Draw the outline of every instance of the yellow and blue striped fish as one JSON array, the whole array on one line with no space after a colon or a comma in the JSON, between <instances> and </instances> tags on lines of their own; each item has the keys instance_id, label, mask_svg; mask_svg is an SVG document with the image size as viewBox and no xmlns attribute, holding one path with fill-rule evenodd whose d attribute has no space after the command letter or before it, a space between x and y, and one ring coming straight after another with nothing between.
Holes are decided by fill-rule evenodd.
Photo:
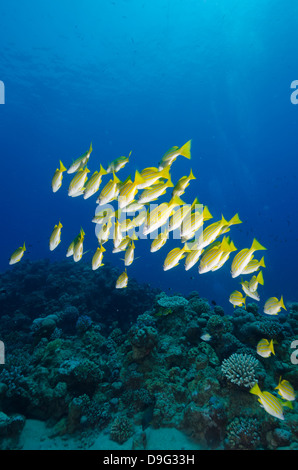
<instances>
[{"instance_id":1,"label":"yellow and blue striped fish","mask_svg":"<svg viewBox=\"0 0 298 470\"><path fill-rule=\"evenodd\" d=\"M83 168L87 163L90 157L91 153L93 149L92 146L92 141L90 145L88 152L87 150L81 157L79 157L75 160L74 160L72 164L67 171L68 175L69 174L79 171L78 170Z\"/></svg>"},{"instance_id":2,"label":"yellow and blue striped fish","mask_svg":"<svg viewBox=\"0 0 298 470\"><path fill-rule=\"evenodd\" d=\"M161 183L154 184L154 186L150 187L149 187L142 192L138 199L138 202L142 204L148 203L157 200L160 196L165 194L167 189L167 188L172 187L174 186L170 178L169 177L168 181Z\"/></svg>"},{"instance_id":3,"label":"yellow and blue striped fish","mask_svg":"<svg viewBox=\"0 0 298 470\"><path fill-rule=\"evenodd\" d=\"M115 159L109 164L107 169L107 173L115 173L117 172L125 166L129 161L132 151L131 150L128 156L129 157L123 156L121 156Z\"/></svg>"},{"instance_id":4,"label":"yellow and blue striped fish","mask_svg":"<svg viewBox=\"0 0 298 470\"><path fill-rule=\"evenodd\" d=\"M258 284L264 285L264 281L262 271L260 271L257 276L253 276L249 282L249 288L250 292L254 292L257 290Z\"/></svg>"},{"instance_id":5,"label":"yellow and blue striped fish","mask_svg":"<svg viewBox=\"0 0 298 470\"><path fill-rule=\"evenodd\" d=\"M243 297L243 294L240 292L236 290L234 291L233 291L229 298L229 302L233 304L234 308L237 306L242 306L243 304L245 308L246 297Z\"/></svg>"},{"instance_id":6,"label":"yellow and blue striped fish","mask_svg":"<svg viewBox=\"0 0 298 470\"><path fill-rule=\"evenodd\" d=\"M126 288L128 283L128 278L126 269L125 267L125 271L121 274L120 275L116 281L116 283L115 287L118 289L122 288Z\"/></svg>"},{"instance_id":7,"label":"yellow and blue striped fish","mask_svg":"<svg viewBox=\"0 0 298 470\"><path fill-rule=\"evenodd\" d=\"M281 378L280 376L278 386L274 388L278 390L278 394L283 398L286 400L290 401L294 401L296 397L295 394L293 386L291 385L289 381L285 380L282 380L282 376Z\"/></svg>"},{"instance_id":8,"label":"yellow and blue striped fish","mask_svg":"<svg viewBox=\"0 0 298 470\"><path fill-rule=\"evenodd\" d=\"M181 155L188 159L192 158L191 157L191 140L187 142L181 147L180 148L176 146L171 147L163 156L160 162L159 163L159 169L160 171L164 169L165 167L170 166L176 160L179 155Z\"/></svg>"},{"instance_id":9,"label":"yellow and blue striped fish","mask_svg":"<svg viewBox=\"0 0 298 470\"><path fill-rule=\"evenodd\" d=\"M113 173L113 179L110 180L105 186L102 190L96 202L100 205L102 205L112 201L113 200L118 196L120 190L120 186L121 182L114 172Z\"/></svg>"},{"instance_id":10,"label":"yellow and blue striped fish","mask_svg":"<svg viewBox=\"0 0 298 470\"><path fill-rule=\"evenodd\" d=\"M194 211L187 215L185 219L182 221L181 228L181 236L183 242L193 238L197 230L202 226L205 221L210 219L213 217L210 212L207 206L204 206L203 210Z\"/></svg>"},{"instance_id":11,"label":"yellow and blue striped fish","mask_svg":"<svg viewBox=\"0 0 298 470\"><path fill-rule=\"evenodd\" d=\"M256 383L249 392L256 395L259 397L258 400L261 405L267 413L281 420L284 420L283 407L286 406L292 409L293 407L290 401L284 402L277 397L266 391L262 392L261 391L257 383Z\"/></svg>"},{"instance_id":12,"label":"yellow and blue striped fish","mask_svg":"<svg viewBox=\"0 0 298 470\"><path fill-rule=\"evenodd\" d=\"M176 266L178 266L179 262L182 258L186 256L186 253L191 251L187 245L186 243L182 249L178 247L177 247L170 251L167 255L164 262L163 269L165 271L170 269Z\"/></svg>"},{"instance_id":13,"label":"yellow and blue striped fish","mask_svg":"<svg viewBox=\"0 0 298 470\"><path fill-rule=\"evenodd\" d=\"M203 248L207 246L217 239L221 234L225 233L230 230L229 226L242 223L239 217L238 213L229 221L224 220L226 219L222 215L222 219L206 227L203 231L198 240L198 248Z\"/></svg>"},{"instance_id":14,"label":"yellow and blue striped fish","mask_svg":"<svg viewBox=\"0 0 298 470\"><path fill-rule=\"evenodd\" d=\"M283 297L282 295L280 300L277 299L279 298L273 297L269 298L265 303L264 308L264 313L271 315L276 315L280 312L281 308L287 310L284 304Z\"/></svg>"},{"instance_id":15,"label":"yellow and blue striped fish","mask_svg":"<svg viewBox=\"0 0 298 470\"><path fill-rule=\"evenodd\" d=\"M106 250L105 249L102 245L99 247L97 247L97 249L93 256L92 261L92 270L95 270L104 265L102 262L103 254Z\"/></svg>"},{"instance_id":16,"label":"yellow and blue striped fish","mask_svg":"<svg viewBox=\"0 0 298 470\"><path fill-rule=\"evenodd\" d=\"M266 250L265 246L264 248L254 237L251 247L252 248L247 248L242 250L237 254L235 256L232 263L231 270L231 274L233 278L234 278L242 274L252 257L254 252L258 250Z\"/></svg>"},{"instance_id":17,"label":"yellow and blue striped fish","mask_svg":"<svg viewBox=\"0 0 298 470\"><path fill-rule=\"evenodd\" d=\"M261 267L265 267L264 257L262 257L261 260L254 259L254 258L250 260L246 267L242 272L241 274L243 275L246 274L250 274L256 271Z\"/></svg>"},{"instance_id":18,"label":"yellow and blue striped fish","mask_svg":"<svg viewBox=\"0 0 298 470\"><path fill-rule=\"evenodd\" d=\"M273 354L275 355L273 343L273 339L270 340L270 342L265 338L264 338L260 340L257 345L257 354L265 358L270 357L272 353Z\"/></svg>"},{"instance_id":19,"label":"yellow and blue striped fish","mask_svg":"<svg viewBox=\"0 0 298 470\"><path fill-rule=\"evenodd\" d=\"M185 176L181 177L175 185L172 193L172 197L176 195L177 196L181 196L185 191L185 190L189 185L191 180L196 179L196 178L193 174L192 170L191 168L189 176Z\"/></svg>"},{"instance_id":20,"label":"yellow and blue striped fish","mask_svg":"<svg viewBox=\"0 0 298 470\"><path fill-rule=\"evenodd\" d=\"M88 181L85 186L83 198L86 199L90 197L96 193L99 189L103 175L107 174L106 170L103 168L101 164L100 165L100 171L95 171L91 177Z\"/></svg>"},{"instance_id":21,"label":"yellow and blue striped fish","mask_svg":"<svg viewBox=\"0 0 298 470\"><path fill-rule=\"evenodd\" d=\"M164 179L168 180L170 177L170 168L169 166L160 171L158 168L154 167L149 167L142 170L140 174L143 179L143 183L138 184L138 189L144 189L157 183L160 179Z\"/></svg>"},{"instance_id":22,"label":"yellow and blue striped fish","mask_svg":"<svg viewBox=\"0 0 298 470\"><path fill-rule=\"evenodd\" d=\"M16 249L11 256L9 262L10 265L12 265L20 261L23 256L25 251L26 251L25 242L24 242L23 246Z\"/></svg>"},{"instance_id":23,"label":"yellow and blue striped fish","mask_svg":"<svg viewBox=\"0 0 298 470\"><path fill-rule=\"evenodd\" d=\"M151 252L155 252L162 248L166 242L168 237L168 229L165 229L164 232L159 233L158 235L152 242L150 250Z\"/></svg>"},{"instance_id":24,"label":"yellow and blue striped fish","mask_svg":"<svg viewBox=\"0 0 298 470\"><path fill-rule=\"evenodd\" d=\"M91 171L87 168L87 167L83 169L82 168L78 170L78 171L71 181L68 190L68 195L72 197L75 197L80 195L84 193L84 185L86 181L88 178L87 173Z\"/></svg>"},{"instance_id":25,"label":"yellow and blue striped fish","mask_svg":"<svg viewBox=\"0 0 298 470\"><path fill-rule=\"evenodd\" d=\"M125 183L120 189L119 191L118 200L119 208L122 208L127 206L134 201L134 198L138 190L138 185L143 182L143 179L137 169L135 173L135 178L133 182L130 180Z\"/></svg>"},{"instance_id":26,"label":"yellow and blue striped fish","mask_svg":"<svg viewBox=\"0 0 298 470\"><path fill-rule=\"evenodd\" d=\"M205 251L205 252L201 259L199 267L199 272L200 274L205 273L212 270L213 268L217 266L223 253L229 253L232 248L230 248L230 246L226 237L225 236L220 244L216 244L211 248Z\"/></svg>"},{"instance_id":27,"label":"yellow and blue striped fish","mask_svg":"<svg viewBox=\"0 0 298 470\"><path fill-rule=\"evenodd\" d=\"M245 294L250 297L254 299L255 300L259 301L260 299L260 297L257 291L251 292L249 288L249 282L247 281L241 281L240 283Z\"/></svg>"}]
</instances>

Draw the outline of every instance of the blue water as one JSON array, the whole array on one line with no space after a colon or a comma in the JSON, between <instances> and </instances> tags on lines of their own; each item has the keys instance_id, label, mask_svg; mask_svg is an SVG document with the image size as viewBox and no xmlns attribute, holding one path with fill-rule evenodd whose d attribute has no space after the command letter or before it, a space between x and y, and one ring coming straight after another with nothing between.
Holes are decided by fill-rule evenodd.
<instances>
[{"instance_id":1,"label":"blue water","mask_svg":"<svg viewBox=\"0 0 298 470\"><path fill-rule=\"evenodd\" d=\"M34 260L47 257L54 261L64 259L67 248L82 225L86 233L84 261L90 261L97 244L91 220L96 209L95 196L87 200L66 196L71 175L66 175L61 189L55 195L51 190L51 180L60 158L66 166L88 149L91 141L94 149L88 166L92 172L119 156L132 152L130 164L117 175L123 179L137 169L156 165L165 151L173 145L180 146L192 138L192 161L179 157L172 167L172 178L175 182L192 169L197 179L191 183L183 196L184 202L192 202L195 196L210 209L215 221L223 215L228 219L238 212L243 224L232 227L230 234L238 250L250 246L254 236L268 249L265 255L264 286L259 289L262 303L270 296L284 295L285 302L297 300L297 233L298 107L291 103L291 81L298 79L298 70L296 57L298 4L294 1L181 0L138 0L41 2L36 0L21 2L13 0L1 7L0 34L0 79L5 83L5 104L0 106L1 196L1 233L0 270L15 269L7 264L11 253L25 241L28 249L23 258ZM240 288L238 281L230 277L230 261L219 271L199 275L196 267L186 273L182 265L164 273L162 266L166 254L175 244L171 241L158 253L150 254L148 241L138 241L136 245L136 260L128 269L129 276L171 292L187 293L193 290L225 307L228 314L234 309L227 300L232 290ZM48 243L53 227L60 219L63 224L62 242L54 252L49 252ZM123 270L122 256L107 250L104 258Z\"/></svg>"}]
</instances>

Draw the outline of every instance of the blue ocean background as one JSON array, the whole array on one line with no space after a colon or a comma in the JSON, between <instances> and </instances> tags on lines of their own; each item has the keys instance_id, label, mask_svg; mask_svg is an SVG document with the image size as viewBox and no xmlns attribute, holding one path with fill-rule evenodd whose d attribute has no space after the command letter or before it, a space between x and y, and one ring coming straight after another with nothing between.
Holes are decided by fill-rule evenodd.
<instances>
[{"instance_id":1,"label":"blue ocean background","mask_svg":"<svg viewBox=\"0 0 298 470\"><path fill-rule=\"evenodd\" d=\"M22 2L12 0L1 7L1 32L0 79L5 83L5 104L0 106L1 162L1 235L0 270L15 269L7 264L11 253L25 241L28 249L22 261L48 258L52 261L64 260L67 248L82 226L86 232L83 261L90 261L97 244L91 220L96 210L96 196L86 200L66 196L70 175L65 174L63 187L55 194L51 191L51 179L61 159L66 166L88 149L91 141L94 149L88 166L92 172L119 156L132 152L130 163L118 174L121 179L147 166L156 166L163 154L173 145L180 146L192 138L192 159L178 158L171 168L174 183L192 169L196 177L183 196L184 202L192 202L195 196L208 207L216 221L223 215L229 220L237 211L244 224L232 227L230 234L238 250L250 246L255 236L266 248L264 276L265 284L259 288L262 304L270 296L284 296L285 302L297 300L297 189L298 107L291 103L291 82L298 78L296 54L298 4L293 1L282 3L276 0L249 1L157 0L148 1L126 0L102 1ZM166 253L178 243L170 240L159 253L150 254L150 240L136 242L136 259L128 270L129 276L168 292L188 293L194 290L225 308L227 314L234 310L228 299L231 292L241 286L230 275L230 261L219 271L199 275L196 267L185 273L183 264L165 273L162 266ZM63 225L62 242L54 252L49 252L48 241L53 228L60 219ZM107 249L104 259L123 270L122 256Z\"/></svg>"}]
</instances>

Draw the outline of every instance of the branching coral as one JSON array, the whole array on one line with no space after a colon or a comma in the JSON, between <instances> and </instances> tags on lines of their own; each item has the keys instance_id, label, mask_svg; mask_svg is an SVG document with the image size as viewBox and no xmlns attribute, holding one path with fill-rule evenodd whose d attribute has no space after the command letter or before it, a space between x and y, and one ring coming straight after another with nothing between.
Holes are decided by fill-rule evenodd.
<instances>
[{"instance_id":1,"label":"branching coral","mask_svg":"<svg viewBox=\"0 0 298 470\"><path fill-rule=\"evenodd\" d=\"M257 381L255 375L258 364L258 360L252 356L247 354L240 354L234 353L227 359L222 362L221 369L224 376L232 383L237 385L241 387L252 388Z\"/></svg>"},{"instance_id":2,"label":"branching coral","mask_svg":"<svg viewBox=\"0 0 298 470\"><path fill-rule=\"evenodd\" d=\"M132 424L129 419L125 416L116 416L116 417L111 425L110 432L110 438L120 444L122 444L132 436L133 430Z\"/></svg>"},{"instance_id":3,"label":"branching coral","mask_svg":"<svg viewBox=\"0 0 298 470\"><path fill-rule=\"evenodd\" d=\"M257 448L260 443L260 426L258 420L254 418L246 417L236 417L227 427L226 447L230 449L241 450L252 450Z\"/></svg>"}]
</instances>

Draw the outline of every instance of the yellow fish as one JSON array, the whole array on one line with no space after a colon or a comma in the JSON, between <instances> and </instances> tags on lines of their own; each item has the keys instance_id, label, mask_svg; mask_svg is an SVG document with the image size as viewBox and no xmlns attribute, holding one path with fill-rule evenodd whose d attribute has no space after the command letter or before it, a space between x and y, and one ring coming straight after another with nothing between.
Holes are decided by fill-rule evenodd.
<instances>
[{"instance_id":1,"label":"yellow fish","mask_svg":"<svg viewBox=\"0 0 298 470\"><path fill-rule=\"evenodd\" d=\"M87 173L91 171L87 168L87 167L83 169L82 168L78 170L78 171L71 181L69 186L68 193L69 196L74 197L81 195L84 193L84 185L88 177L87 178Z\"/></svg>"},{"instance_id":2,"label":"yellow fish","mask_svg":"<svg viewBox=\"0 0 298 470\"><path fill-rule=\"evenodd\" d=\"M147 212L146 210L142 210L137 216L132 219L132 223L134 227L139 227L144 224L147 219Z\"/></svg>"},{"instance_id":3,"label":"yellow fish","mask_svg":"<svg viewBox=\"0 0 298 470\"><path fill-rule=\"evenodd\" d=\"M278 394L283 398L286 400L290 401L294 401L295 399L295 394L293 386L291 385L289 381L285 380L282 380L282 376L281 378L280 376L278 385L274 388L278 390Z\"/></svg>"},{"instance_id":4,"label":"yellow fish","mask_svg":"<svg viewBox=\"0 0 298 470\"><path fill-rule=\"evenodd\" d=\"M267 413L281 420L284 420L283 407L286 406L292 409L293 407L290 401L284 402L277 397L266 391L262 392L261 391L257 383L256 383L250 391L250 393L254 394L258 396L258 400L261 405Z\"/></svg>"},{"instance_id":5,"label":"yellow fish","mask_svg":"<svg viewBox=\"0 0 298 470\"><path fill-rule=\"evenodd\" d=\"M186 243L182 249L178 248L180 247L175 248L168 253L166 257L164 262L163 269L165 271L171 269L176 266L178 266L179 262L182 258L186 256L186 252L187 253L191 251L189 247L188 247Z\"/></svg>"},{"instance_id":6,"label":"yellow fish","mask_svg":"<svg viewBox=\"0 0 298 470\"><path fill-rule=\"evenodd\" d=\"M264 313L271 315L276 315L280 312L281 308L287 310L284 304L283 297L282 295L280 300L279 301L277 297L272 297L267 300L264 306Z\"/></svg>"},{"instance_id":7,"label":"yellow fish","mask_svg":"<svg viewBox=\"0 0 298 470\"><path fill-rule=\"evenodd\" d=\"M223 253L229 253L231 249L226 237L225 236L220 244L216 244L211 248L208 251L207 249L201 259L199 267L199 272L200 274L205 273L212 270L213 268L217 266Z\"/></svg>"},{"instance_id":8,"label":"yellow fish","mask_svg":"<svg viewBox=\"0 0 298 470\"><path fill-rule=\"evenodd\" d=\"M104 265L102 262L103 254L106 250L105 249L102 245L99 247L97 247L97 249L93 256L92 261L92 270L95 270Z\"/></svg>"},{"instance_id":9,"label":"yellow fish","mask_svg":"<svg viewBox=\"0 0 298 470\"><path fill-rule=\"evenodd\" d=\"M80 169L84 167L87 163L90 157L92 150L92 142L89 149L89 150L85 152L82 156L76 159L72 164L67 171L68 175L69 174L76 172Z\"/></svg>"},{"instance_id":10,"label":"yellow fish","mask_svg":"<svg viewBox=\"0 0 298 470\"><path fill-rule=\"evenodd\" d=\"M151 187L149 187L142 192L138 199L138 202L143 204L151 202L157 200L160 196L165 194L167 189L167 188L172 187L174 186L170 178L165 183L161 183L155 184Z\"/></svg>"},{"instance_id":11,"label":"yellow fish","mask_svg":"<svg viewBox=\"0 0 298 470\"><path fill-rule=\"evenodd\" d=\"M221 268L229 258L231 252L238 250L237 249L234 244L233 241L229 242L228 240L229 246L229 251L223 252L216 266L213 267L211 271L213 272ZM229 240L229 237L228 238Z\"/></svg>"},{"instance_id":12,"label":"yellow fish","mask_svg":"<svg viewBox=\"0 0 298 470\"><path fill-rule=\"evenodd\" d=\"M185 270L188 270L192 268L198 261L201 255L204 251L205 250L201 249L193 248L188 254L186 257L185 262Z\"/></svg>"},{"instance_id":13,"label":"yellow fish","mask_svg":"<svg viewBox=\"0 0 298 470\"><path fill-rule=\"evenodd\" d=\"M183 221L181 225L181 236L183 242L190 239L194 237L197 230L203 225L204 221L208 220L212 218L212 216L207 206L204 206L203 211L201 210L195 211L190 213Z\"/></svg>"},{"instance_id":14,"label":"yellow fish","mask_svg":"<svg viewBox=\"0 0 298 470\"><path fill-rule=\"evenodd\" d=\"M91 177L88 181L85 186L83 198L86 199L90 197L96 193L99 189L103 175L107 174L106 170L103 168L101 164L100 165L100 171L95 171Z\"/></svg>"},{"instance_id":15,"label":"yellow fish","mask_svg":"<svg viewBox=\"0 0 298 470\"><path fill-rule=\"evenodd\" d=\"M131 265L134 259L134 254L135 246L133 241L132 240L130 244L127 248L125 252L125 256L124 260L125 266L127 266Z\"/></svg>"},{"instance_id":16,"label":"yellow fish","mask_svg":"<svg viewBox=\"0 0 298 470\"><path fill-rule=\"evenodd\" d=\"M107 222L109 219L115 215L115 212L113 208L111 207L109 207L101 209L98 207L96 211L95 215L92 220L93 223L99 224Z\"/></svg>"},{"instance_id":17,"label":"yellow fish","mask_svg":"<svg viewBox=\"0 0 298 470\"><path fill-rule=\"evenodd\" d=\"M82 258L83 252L83 246L84 236L85 234L83 230L82 229L74 244L73 249L73 259L76 263L77 262Z\"/></svg>"},{"instance_id":18,"label":"yellow fish","mask_svg":"<svg viewBox=\"0 0 298 470\"><path fill-rule=\"evenodd\" d=\"M207 246L217 239L221 234L226 232L231 225L238 224L242 223L237 213L229 222L225 220L224 216L222 216L222 219L206 227L200 235L198 241L198 248L203 248Z\"/></svg>"},{"instance_id":19,"label":"yellow fish","mask_svg":"<svg viewBox=\"0 0 298 470\"><path fill-rule=\"evenodd\" d=\"M159 233L157 237L152 241L150 250L151 252L155 252L162 248L166 242L168 237L168 230L166 229L165 228L164 232Z\"/></svg>"},{"instance_id":20,"label":"yellow fish","mask_svg":"<svg viewBox=\"0 0 298 470\"><path fill-rule=\"evenodd\" d=\"M129 158L131 155L132 151L131 150L128 156L129 157L121 156L115 159L109 164L107 169L107 173L115 173L119 171L121 169L129 162Z\"/></svg>"},{"instance_id":21,"label":"yellow fish","mask_svg":"<svg viewBox=\"0 0 298 470\"><path fill-rule=\"evenodd\" d=\"M143 169L141 172L141 176L143 180L143 182L138 185L138 189L144 189L155 184L156 183L161 179L170 179L170 173L169 175L170 167L167 167L160 171L159 170L158 168L154 167L150 167Z\"/></svg>"},{"instance_id":22,"label":"yellow fish","mask_svg":"<svg viewBox=\"0 0 298 470\"><path fill-rule=\"evenodd\" d=\"M68 248L66 255L66 257L74 256L73 255L74 247L75 245L79 240L82 235L84 237L85 234L82 228L81 227L80 232L71 243Z\"/></svg>"},{"instance_id":23,"label":"yellow fish","mask_svg":"<svg viewBox=\"0 0 298 470\"><path fill-rule=\"evenodd\" d=\"M120 179L116 176L114 172L113 173L113 179L110 180L105 186L102 190L96 202L100 205L102 205L110 202L115 199L118 195L120 190L120 187L119 187L121 183Z\"/></svg>"},{"instance_id":24,"label":"yellow fish","mask_svg":"<svg viewBox=\"0 0 298 470\"><path fill-rule=\"evenodd\" d=\"M57 192L60 187L61 187L62 183L63 176L63 172L67 170L63 164L61 160L60 161L60 167L59 169L57 168L52 179L52 188L53 192Z\"/></svg>"},{"instance_id":25,"label":"yellow fish","mask_svg":"<svg viewBox=\"0 0 298 470\"><path fill-rule=\"evenodd\" d=\"M198 197L196 197L192 204L185 204L180 207L174 212L169 221L169 231L173 231L179 228L181 225L184 219L186 218L199 202L197 198Z\"/></svg>"},{"instance_id":26,"label":"yellow fish","mask_svg":"<svg viewBox=\"0 0 298 470\"><path fill-rule=\"evenodd\" d=\"M240 283L245 294L250 297L254 299L255 300L259 301L260 299L260 297L257 291L254 291L252 292L249 287L249 282L247 281L241 281Z\"/></svg>"},{"instance_id":27,"label":"yellow fish","mask_svg":"<svg viewBox=\"0 0 298 470\"><path fill-rule=\"evenodd\" d=\"M135 196L138 191L138 185L143 182L143 180L139 172L136 170L135 174L135 178L133 182L129 180L126 184L123 185L119 191L118 200L118 204L121 209L125 207L134 201Z\"/></svg>"},{"instance_id":28,"label":"yellow fish","mask_svg":"<svg viewBox=\"0 0 298 470\"><path fill-rule=\"evenodd\" d=\"M117 248L120 244L123 239L121 228L121 224L120 224L119 220L115 220L114 227L113 239L114 247Z\"/></svg>"},{"instance_id":29,"label":"yellow fish","mask_svg":"<svg viewBox=\"0 0 298 470\"><path fill-rule=\"evenodd\" d=\"M181 196L183 193L184 195L185 190L189 185L191 180L197 179L196 178L193 174L192 170L191 168L189 176L184 176L180 178L174 187L172 194L172 197L176 195L177 196Z\"/></svg>"},{"instance_id":30,"label":"yellow fish","mask_svg":"<svg viewBox=\"0 0 298 470\"><path fill-rule=\"evenodd\" d=\"M63 226L62 225L60 221L59 220L59 224L54 226L54 228L50 237L49 246L50 250L53 251L58 245L61 241L61 230Z\"/></svg>"},{"instance_id":31,"label":"yellow fish","mask_svg":"<svg viewBox=\"0 0 298 470\"><path fill-rule=\"evenodd\" d=\"M179 155L181 155L188 159L192 158L191 157L191 140L190 140L186 143L180 148L176 146L170 148L163 156L160 162L159 163L159 169L160 171L164 169L165 167L170 166L176 160Z\"/></svg>"},{"instance_id":32,"label":"yellow fish","mask_svg":"<svg viewBox=\"0 0 298 470\"><path fill-rule=\"evenodd\" d=\"M125 213L134 213L138 211L143 208L144 208L144 204L142 204L136 201L134 201L132 202L123 208L122 207L122 212Z\"/></svg>"},{"instance_id":33,"label":"yellow fish","mask_svg":"<svg viewBox=\"0 0 298 470\"><path fill-rule=\"evenodd\" d=\"M262 271L260 271L257 276L253 276L249 282L249 288L250 292L254 292L257 290L258 284L264 285L264 281Z\"/></svg>"},{"instance_id":34,"label":"yellow fish","mask_svg":"<svg viewBox=\"0 0 298 470\"><path fill-rule=\"evenodd\" d=\"M247 265L245 269L243 270L241 274L243 275L245 274L249 274L256 271L261 267L265 267L264 257L262 257L260 261L257 260L253 258Z\"/></svg>"},{"instance_id":35,"label":"yellow fish","mask_svg":"<svg viewBox=\"0 0 298 470\"><path fill-rule=\"evenodd\" d=\"M126 267L125 270L118 278L116 282L116 286L114 286L118 289L122 288L126 288L128 283L128 278L126 270Z\"/></svg>"},{"instance_id":36,"label":"yellow fish","mask_svg":"<svg viewBox=\"0 0 298 470\"><path fill-rule=\"evenodd\" d=\"M165 224L176 206L182 205L186 204L178 197L174 196L169 203L163 203L158 206L152 211L147 215L147 221L144 226L143 234L146 235L152 232L160 227Z\"/></svg>"},{"instance_id":37,"label":"yellow fish","mask_svg":"<svg viewBox=\"0 0 298 470\"><path fill-rule=\"evenodd\" d=\"M233 291L229 298L229 302L233 304L235 309L236 306L240 306L240 308L243 304L245 308L245 305L246 297L243 297L242 293L236 290L234 291Z\"/></svg>"},{"instance_id":38,"label":"yellow fish","mask_svg":"<svg viewBox=\"0 0 298 470\"><path fill-rule=\"evenodd\" d=\"M11 256L9 262L10 265L12 265L20 261L23 256L25 251L26 251L25 242L24 242L23 246L16 249Z\"/></svg>"},{"instance_id":39,"label":"yellow fish","mask_svg":"<svg viewBox=\"0 0 298 470\"><path fill-rule=\"evenodd\" d=\"M265 358L267 358L271 356L271 354L274 354L275 355L273 343L273 339L272 338L270 342L266 339L264 338L260 340L257 345L257 354Z\"/></svg>"},{"instance_id":40,"label":"yellow fish","mask_svg":"<svg viewBox=\"0 0 298 470\"><path fill-rule=\"evenodd\" d=\"M258 250L266 250L266 248L264 247L254 238L251 248L247 248L242 250L237 254L235 256L232 263L231 270L231 274L233 278L234 278L242 274L245 269L252 258L254 252Z\"/></svg>"},{"instance_id":41,"label":"yellow fish","mask_svg":"<svg viewBox=\"0 0 298 470\"><path fill-rule=\"evenodd\" d=\"M127 235L127 236L123 238L118 247L113 247L115 248L111 251L114 253L120 252L126 250L128 245L130 244L131 240L137 240L138 238L135 234L134 232L131 236Z\"/></svg>"},{"instance_id":42,"label":"yellow fish","mask_svg":"<svg viewBox=\"0 0 298 470\"><path fill-rule=\"evenodd\" d=\"M109 221L105 224L103 224L97 235L97 237L99 244L103 244L107 242L109 238L111 226L112 226L112 222L110 218Z\"/></svg>"}]
</instances>

